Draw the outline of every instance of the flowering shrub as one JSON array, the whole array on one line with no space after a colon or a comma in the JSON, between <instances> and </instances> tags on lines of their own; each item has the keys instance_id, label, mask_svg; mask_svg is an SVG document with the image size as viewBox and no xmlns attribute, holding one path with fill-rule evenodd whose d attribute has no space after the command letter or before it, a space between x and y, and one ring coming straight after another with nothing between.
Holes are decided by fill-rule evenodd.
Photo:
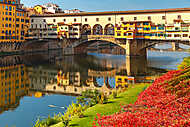
<instances>
[{"instance_id":1,"label":"flowering shrub","mask_svg":"<svg viewBox=\"0 0 190 127\"><path fill-rule=\"evenodd\" d=\"M107 127L137 127L141 126L146 127L146 126L157 127L165 126L176 127L189 127L190 125L190 67L184 69L175 71L171 71L160 77L156 79L154 83L148 88L140 94L135 104L131 104L124 106L121 107L121 111L118 113L108 116L102 116L99 114L97 114L97 117L94 122L94 127L96 126Z\"/></svg>"}]
</instances>

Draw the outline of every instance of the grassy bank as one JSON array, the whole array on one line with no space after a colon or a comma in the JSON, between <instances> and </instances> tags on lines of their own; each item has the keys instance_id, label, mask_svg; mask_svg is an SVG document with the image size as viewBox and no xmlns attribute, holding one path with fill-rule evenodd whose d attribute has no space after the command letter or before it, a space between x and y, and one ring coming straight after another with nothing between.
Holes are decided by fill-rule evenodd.
<instances>
[{"instance_id":1,"label":"grassy bank","mask_svg":"<svg viewBox=\"0 0 190 127\"><path fill-rule=\"evenodd\" d=\"M86 117L80 118L73 118L69 123L70 126L79 127L91 127L95 117L96 117L96 114L99 113L102 115L110 115L115 113L119 111L120 109L120 105L128 104L133 103L135 102L139 94L140 93L148 86L150 85L148 84L137 84L133 86L129 88L129 89L122 93L118 94L117 98L113 99L109 99L107 104L98 104L94 106L87 109L84 113L84 116ZM63 126L62 123L57 124L50 127L61 127Z\"/></svg>"}]
</instances>

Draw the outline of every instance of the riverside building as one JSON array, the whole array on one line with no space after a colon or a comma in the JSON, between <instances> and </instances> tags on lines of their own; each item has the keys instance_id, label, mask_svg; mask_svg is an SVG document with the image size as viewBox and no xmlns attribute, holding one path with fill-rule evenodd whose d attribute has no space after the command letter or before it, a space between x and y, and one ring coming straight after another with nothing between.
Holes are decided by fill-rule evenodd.
<instances>
[{"instance_id":1,"label":"riverside building","mask_svg":"<svg viewBox=\"0 0 190 127\"><path fill-rule=\"evenodd\" d=\"M0 36L0 50L4 49L5 51L10 50L16 49L19 45L27 39L28 29L30 24L29 23L29 18L27 12L21 8L23 6L20 4L20 0L0 0Z\"/></svg>"},{"instance_id":2,"label":"riverside building","mask_svg":"<svg viewBox=\"0 0 190 127\"><path fill-rule=\"evenodd\" d=\"M36 38L45 39L54 37L55 39L61 36L60 33L60 24L64 24L62 25L66 27L62 29L65 29L70 24L80 24L80 28L77 34L84 35L91 35L89 34L98 35L115 35L117 31L115 31L118 26L123 26L127 25L131 23L140 22L135 25L141 25L144 21L143 27L138 29L138 36L139 38L142 34L144 39L168 39L166 38L175 39L180 39L184 40L185 39L189 41L190 37L189 38L190 8L174 8L172 9L159 9L145 10L123 11L97 12L92 12L70 13L59 13L51 14L35 15L31 16L30 36ZM48 24L52 24L58 28L54 28L54 34L48 34L52 29L48 27ZM131 29L131 34L122 35L121 39L122 37L127 38L128 35L131 38L133 38ZM69 30L65 30L65 32L63 30L64 35L61 37L68 37L66 33L69 33ZM47 34L44 35L43 34L42 30L45 30ZM169 30L170 27L173 27L174 30ZM119 35L115 38L120 38ZM129 31L129 29L125 30L123 31ZM79 38L82 36L75 36Z\"/></svg>"}]
</instances>

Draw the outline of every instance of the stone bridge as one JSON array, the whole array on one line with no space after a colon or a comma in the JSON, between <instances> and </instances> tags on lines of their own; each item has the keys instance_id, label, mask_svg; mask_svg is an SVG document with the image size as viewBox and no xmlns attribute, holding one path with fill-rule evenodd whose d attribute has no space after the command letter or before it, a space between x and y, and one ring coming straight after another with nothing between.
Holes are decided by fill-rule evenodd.
<instances>
[{"instance_id":1,"label":"stone bridge","mask_svg":"<svg viewBox=\"0 0 190 127\"><path fill-rule=\"evenodd\" d=\"M59 86L56 84L50 84L46 85L45 91L49 92L53 92L57 93L66 94L81 95L82 92L88 90L98 90L106 95L110 95L111 94L113 90L116 90L113 88L109 88L109 86L107 86L104 82L104 85L100 87L95 86L93 81L88 83L89 86L79 86L71 85Z\"/></svg>"},{"instance_id":2,"label":"stone bridge","mask_svg":"<svg viewBox=\"0 0 190 127\"><path fill-rule=\"evenodd\" d=\"M84 35L79 39L65 39L63 43L65 44L64 47L64 54L82 54L87 52L87 46L95 42L100 41L109 42L119 46L124 49L125 49L127 57L128 56L146 56L146 49L160 43L171 42L173 50L175 50L179 48L179 43L187 45L190 45L190 43L189 41L169 40L159 40L141 39L118 39L113 35Z\"/></svg>"}]
</instances>

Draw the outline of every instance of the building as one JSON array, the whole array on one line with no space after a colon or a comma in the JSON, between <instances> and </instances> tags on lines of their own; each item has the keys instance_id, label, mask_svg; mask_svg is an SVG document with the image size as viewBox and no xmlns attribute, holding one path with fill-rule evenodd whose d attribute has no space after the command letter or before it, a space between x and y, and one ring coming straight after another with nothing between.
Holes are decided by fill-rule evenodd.
<instances>
[{"instance_id":1,"label":"building","mask_svg":"<svg viewBox=\"0 0 190 127\"><path fill-rule=\"evenodd\" d=\"M40 66L41 67L29 67L27 68L29 79L30 85L30 89L33 90L40 91L44 91L47 84L49 84L55 82L55 79L57 74L57 70L55 69L50 69L44 68Z\"/></svg>"},{"instance_id":2,"label":"building","mask_svg":"<svg viewBox=\"0 0 190 127\"><path fill-rule=\"evenodd\" d=\"M4 112L2 111L7 111L11 109L12 110L16 108L19 104L20 102L20 98L28 94L29 88L29 81L28 76L26 72L26 68L24 65L20 64L21 65L14 65L10 66L0 67L0 113Z\"/></svg>"},{"instance_id":3,"label":"building","mask_svg":"<svg viewBox=\"0 0 190 127\"><path fill-rule=\"evenodd\" d=\"M115 87L117 88L121 87L126 88L130 85L128 84L134 84L135 82L135 78L133 77L126 76L116 75L115 78Z\"/></svg>"},{"instance_id":4,"label":"building","mask_svg":"<svg viewBox=\"0 0 190 127\"><path fill-rule=\"evenodd\" d=\"M84 12L78 9L73 9L71 10L64 10L64 13L79 13Z\"/></svg>"},{"instance_id":5,"label":"building","mask_svg":"<svg viewBox=\"0 0 190 127\"><path fill-rule=\"evenodd\" d=\"M91 35L89 34L98 35L112 35L116 32L114 32L115 27L124 25L123 22L127 23L134 22L142 22L135 28L138 28L138 34L136 36L138 35L138 38L143 37L141 38L148 39L166 39L166 34L170 39L171 33L173 37L171 38L174 39L180 38L177 32L172 34L171 31L167 34L166 32L169 32L165 29L169 29L169 27L174 27L174 24L177 28L177 20L181 20L186 23L180 23L184 25L179 26L184 28L183 29L183 31L179 31L184 35L181 38L181 39L190 41L189 40L190 38L187 34L187 30L185 32L184 30L189 28L187 28L188 24L187 25L186 22L190 22L190 8L175 8L171 9L163 9L141 10L121 11L99 12L92 12L70 13L65 13L47 14L41 15L31 16L31 21L32 19L31 25L34 29L38 28L35 26L40 26L40 23L43 27L44 26L48 24L52 24L56 25L61 22L65 24L72 24L76 23L81 24L81 35ZM132 35L131 36L128 29L124 31L130 34L126 35L132 39ZM143 28L141 27L141 23L144 23ZM146 23L148 24L150 25L146 25ZM138 25L138 23L135 24ZM179 29L182 30L181 28ZM132 34L132 30L131 33Z\"/></svg>"},{"instance_id":6,"label":"building","mask_svg":"<svg viewBox=\"0 0 190 127\"><path fill-rule=\"evenodd\" d=\"M57 82L58 86L66 86L70 85L77 86L81 86L81 79L80 72L70 72L64 73L61 71L59 71L57 75Z\"/></svg>"},{"instance_id":7,"label":"building","mask_svg":"<svg viewBox=\"0 0 190 127\"><path fill-rule=\"evenodd\" d=\"M33 8L36 14L44 14L45 13L45 9L47 9L41 5L35 5L37 6L33 6L35 7Z\"/></svg>"},{"instance_id":8,"label":"building","mask_svg":"<svg viewBox=\"0 0 190 127\"><path fill-rule=\"evenodd\" d=\"M60 13L62 10L57 4L49 3L42 5L45 9L45 13L55 14L56 13Z\"/></svg>"},{"instance_id":9,"label":"building","mask_svg":"<svg viewBox=\"0 0 190 127\"><path fill-rule=\"evenodd\" d=\"M28 29L30 25L29 20L29 18L27 13L25 10L18 8L17 4L18 5L20 5L20 0L10 0L7 2L4 0L1 2L0 3L0 15L1 19L0 24L0 33L1 31L0 42L1 44L0 51L2 50L7 51L7 48L3 47L6 45L7 47L7 43L9 43L9 47L14 47L11 49L13 49L17 48L14 46L20 45L20 43L25 41L27 39Z\"/></svg>"},{"instance_id":10,"label":"building","mask_svg":"<svg viewBox=\"0 0 190 127\"><path fill-rule=\"evenodd\" d=\"M53 14L62 12L61 8L58 8L60 7L56 4L49 3L42 5L37 5L32 8L35 10L35 11L37 15L44 14Z\"/></svg>"},{"instance_id":11,"label":"building","mask_svg":"<svg viewBox=\"0 0 190 127\"><path fill-rule=\"evenodd\" d=\"M119 38L132 39L150 39L151 22L149 21L133 21L129 22L122 22L122 24L120 25L116 25L115 30L115 38Z\"/></svg>"}]
</instances>

